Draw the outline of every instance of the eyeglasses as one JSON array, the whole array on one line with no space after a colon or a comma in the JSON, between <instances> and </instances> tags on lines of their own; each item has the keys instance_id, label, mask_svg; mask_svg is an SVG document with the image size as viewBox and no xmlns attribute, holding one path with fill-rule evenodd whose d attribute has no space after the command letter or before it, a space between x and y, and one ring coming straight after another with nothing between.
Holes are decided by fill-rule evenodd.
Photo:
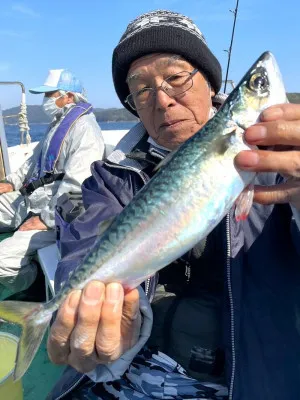
<instances>
[{"instance_id":1,"label":"eyeglasses","mask_svg":"<svg viewBox=\"0 0 300 400\"><path fill-rule=\"evenodd\" d=\"M198 69L194 69L194 70L190 72L186 71L182 71L178 73L172 75L167 78L163 81L161 85L155 88L146 87L127 96L125 102L134 110L138 110L143 109L152 105L157 92L160 89L164 91L167 95L171 97L175 97L182 94L190 89L193 85L193 77L198 71Z\"/></svg>"}]
</instances>

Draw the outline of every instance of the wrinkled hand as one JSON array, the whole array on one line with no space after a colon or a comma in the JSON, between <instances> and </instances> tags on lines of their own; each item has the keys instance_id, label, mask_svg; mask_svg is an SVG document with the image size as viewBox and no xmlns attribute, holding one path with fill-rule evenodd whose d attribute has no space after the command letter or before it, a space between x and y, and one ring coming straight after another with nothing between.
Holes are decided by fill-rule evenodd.
<instances>
[{"instance_id":1,"label":"wrinkled hand","mask_svg":"<svg viewBox=\"0 0 300 400\"><path fill-rule=\"evenodd\" d=\"M39 230L46 230L48 229L46 225L40 220L39 216L35 216L30 218L21 225L18 230L20 231Z\"/></svg>"},{"instance_id":2,"label":"wrinkled hand","mask_svg":"<svg viewBox=\"0 0 300 400\"><path fill-rule=\"evenodd\" d=\"M262 204L289 203L300 210L300 105L296 104L281 104L283 105L273 106L265 110L260 117L260 122L247 129L245 133L245 138L248 143L252 145L265 146L273 146L271 150L242 151L236 157L235 161L237 167L244 170L262 172L274 172L279 173L288 180L284 183L272 186L255 186L254 201Z\"/></svg>"},{"instance_id":3,"label":"wrinkled hand","mask_svg":"<svg viewBox=\"0 0 300 400\"><path fill-rule=\"evenodd\" d=\"M125 294L121 284L113 283L105 285L98 281L92 281L87 284L83 290L73 290L59 309L57 316L52 326L48 341L48 353L51 360L57 364L67 364L83 373L91 371L99 364L106 364L117 359L126 351L134 346L137 342L139 337L141 324L141 317L139 309L139 294L137 289Z\"/></svg>"},{"instance_id":4,"label":"wrinkled hand","mask_svg":"<svg viewBox=\"0 0 300 400\"><path fill-rule=\"evenodd\" d=\"M0 183L0 194L11 192L14 190L13 185L10 183Z\"/></svg>"}]
</instances>

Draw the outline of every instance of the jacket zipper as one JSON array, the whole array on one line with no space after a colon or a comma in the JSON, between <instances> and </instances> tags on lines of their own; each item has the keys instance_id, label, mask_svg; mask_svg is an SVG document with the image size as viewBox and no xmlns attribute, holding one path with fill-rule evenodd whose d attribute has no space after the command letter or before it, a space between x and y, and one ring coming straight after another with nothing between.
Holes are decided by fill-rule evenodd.
<instances>
[{"instance_id":1,"label":"jacket zipper","mask_svg":"<svg viewBox=\"0 0 300 400\"><path fill-rule=\"evenodd\" d=\"M147 278L145 282L145 293L148 298L148 296L150 285L150 279L152 278Z\"/></svg>"},{"instance_id":2,"label":"jacket zipper","mask_svg":"<svg viewBox=\"0 0 300 400\"><path fill-rule=\"evenodd\" d=\"M122 166L118 164L114 164L109 162L110 161L105 161L105 164L109 166L110 167L120 169L129 170L134 172L138 174L142 180L145 185L147 182L147 180L145 176L142 172L136 170L130 167Z\"/></svg>"},{"instance_id":3,"label":"jacket zipper","mask_svg":"<svg viewBox=\"0 0 300 400\"><path fill-rule=\"evenodd\" d=\"M226 227L227 249L227 259L226 263L227 273L227 284L229 297L230 309L230 328L231 336L232 358L232 362L231 377L229 391L229 400L232 400L233 396L233 391L235 375L236 362L235 343L235 334L234 327L235 329L234 311L234 307L232 290L231 275L231 265L230 261L231 253L230 228L230 213L226 217Z\"/></svg>"}]
</instances>

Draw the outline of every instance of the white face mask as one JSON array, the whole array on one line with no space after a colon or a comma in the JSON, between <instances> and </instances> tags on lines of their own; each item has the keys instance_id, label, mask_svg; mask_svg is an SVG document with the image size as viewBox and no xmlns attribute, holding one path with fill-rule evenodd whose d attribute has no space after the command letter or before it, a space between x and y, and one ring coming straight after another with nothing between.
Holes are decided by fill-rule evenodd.
<instances>
[{"instance_id":1,"label":"white face mask","mask_svg":"<svg viewBox=\"0 0 300 400\"><path fill-rule=\"evenodd\" d=\"M42 106L44 111L46 114L47 115L52 118L63 111L64 110L56 105L56 101L60 98L65 96L66 95L62 95L58 97L44 97Z\"/></svg>"}]
</instances>

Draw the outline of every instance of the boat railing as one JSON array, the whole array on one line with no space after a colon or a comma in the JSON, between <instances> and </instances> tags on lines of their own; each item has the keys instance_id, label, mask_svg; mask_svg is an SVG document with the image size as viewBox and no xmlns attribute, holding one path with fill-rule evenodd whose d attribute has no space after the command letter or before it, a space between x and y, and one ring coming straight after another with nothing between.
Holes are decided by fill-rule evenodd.
<instances>
[{"instance_id":1,"label":"boat railing","mask_svg":"<svg viewBox=\"0 0 300 400\"><path fill-rule=\"evenodd\" d=\"M27 112L26 100L25 87L23 83L19 81L0 81L0 85L17 85L21 87L21 94L20 111L18 114L12 115L3 116L1 109L0 112L0 141L1 139L0 148L0 180L2 180L11 172L10 166L6 136L4 126L4 118L18 118L18 122L21 136L20 139L20 144L22 145L25 143L30 145L31 139L29 132L30 128L28 123Z\"/></svg>"},{"instance_id":2,"label":"boat railing","mask_svg":"<svg viewBox=\"0 0 300 400\"><path fill-rule=\"evenodd\" d=\"M26 98L25 87L23 83L19 81L0 81L0 85L17 85L21 87L21 92L20 112L17 114L5 116L2 116L2 118L18 118L18 122L21 136L20 139L20 143L21 145L25 143L28 144L31 142L31 138L29 133L30 129L28 122L27 113Z\"/></svg>"},{"instance_id":3,"label":"boat railing","mask_svg":"<svg viewBox=\"0 0 300 400\"><path fill-rule=\"evenodd\" d=\"M0 180L4 180L6 176L6 175L10 174L10 165L8 153L8 149L3 119L1 107L0 105Z\"/></svg>"},{"instance_id":4,"label":"boat railing","mask_svg":"<svg viewBox=\"0 0 300 400\"><path fill-rule=\"evenodd\" d=\"M229 90L229 93L226 89L226 93L229 94L235 87L235 82L232 80L228 80L227 78L227 81L223 80L222 82L224 85L224 89L227 88L227 84L231 86L231 90ZM225 83L226 81L226 85L225 87Z\"/></svg>"}]
</instances>

